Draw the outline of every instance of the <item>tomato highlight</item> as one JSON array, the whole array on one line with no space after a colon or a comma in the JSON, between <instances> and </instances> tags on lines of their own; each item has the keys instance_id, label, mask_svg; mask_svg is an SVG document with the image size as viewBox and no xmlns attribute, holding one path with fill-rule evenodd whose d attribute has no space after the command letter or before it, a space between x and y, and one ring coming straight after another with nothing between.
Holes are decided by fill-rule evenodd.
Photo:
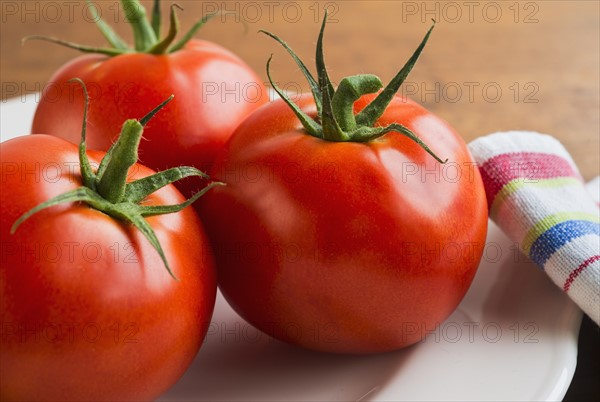
<instances>
[{"instance_id":1,"label":"tomato highlight","mask_svg":"<svg viewBox=\"0 0 600 402\"><path fill-rule=\"evenodd\" d=\"M3 143L1 149L3 189L0 195L0 232L2 240L2 254L0 262L0 321L2 325L0 371L0 399L25 401L44 400L78 401L89 400L153 400L175 383L191 364L208 330L216 296L216 276L213 258L203 227L194 211L186 207L218 183L212 183L187 200L170 183L185 177L208 178L203 172L191 167L178 167L157 173L136 162L137 150L144 128L153 116L170 101L170 97L140 120L130 119L123 124L122 134L107 153L86 150L87 119L83 120L80 146L52 136L40 134L19 137ZM58 174L51 180L37 174L36 169L54 167ZM82 114L87 117L87 101Z\"/></svg>"},{"instance_id":2,"label":"tomato highlight","mask_svg":"<svg viewBox=\"0 0 600 402\"><path fill-rule=\"evenodd\" d=\"M324 18L318 37L316 54L317 74L316 80L287 44L271 33L267 33L288 51L309 82L312 93L300 95L295 103L273 84L281 98L254 112L237 128L211 171L211 177L228 185L214 189L195 204L205 226L215 253L219 286L230 305L253 326L280 340L309 349L329 352L360 354L395 350L416 343L445 320L454 311L468 289L481 259L487 231L487 208L483 184L463 139L445 122L411 100L395 94L419 56L431 32L431 28L408 62L384 89L376 76L364 75L343 78L336 89L329 79L323 57ZM439 179L445 162L465 169L464 175ZM469 251L450 257L438 251L450 244ZM415 326L425 331L406 331ZM270 57L266 67L270 77Z\"/></svg>"}]
</instances>

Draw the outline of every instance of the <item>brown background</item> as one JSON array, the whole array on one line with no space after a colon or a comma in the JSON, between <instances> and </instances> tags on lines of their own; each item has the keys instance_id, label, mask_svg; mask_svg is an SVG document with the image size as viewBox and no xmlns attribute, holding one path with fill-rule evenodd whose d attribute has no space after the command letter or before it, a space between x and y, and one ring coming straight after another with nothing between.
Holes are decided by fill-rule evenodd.
<instances>
[{"instance_id":1,"label":"brown background","mask_svg":"<svg viewBox=\"0 0 600 402\"><path fill-rule=\"evenodd\" d=\"M219 7L239 14L219 17L209 23L198 33L200 37L217 42L239 54L266 80L264 64L270 53L274 53L273 72L278 81L307 88L296 66L274 41L257 33L257 29L267 29L283 37L312 68L314 60L314 48L323 6L327 5L332 13L325 40L326 59L333 79L338 81L342 76L369 72L379 75L386 83L403 64L418 44L434 17L439 21L428 46L404 88L404 92L448 120L467 141L493 131L513 129L537 130L557 136L572 154L586 180L598 175L600 142L599 1L473 1L347 1L327 2L305 1L265 1L235 2L178 0L184 10L180 15L184 30L203 15ZM2 99L43 88L53 71L78 53L72 50L41 42L30 42L22 46L19 39L30 34L52 35L68 40L98 46L104 45L104 39L95 27L85 3L64 0L39 2L2 0L1 48ZM131 39L129 28L116 0L94 1L100 7L103 18L127 39ZM247 20L247 33L242 24L235 21ZM168 1L163 6L165 24ZM144 2L149 10L152 3Z\"/></svg>"},{"instance_id":2,"label":"brown background","mask_svg":"<svg viewBox=\"0 0 600 402\"><path fill-rule=\"evenodd\" d=\"M407 81L408 94L450 122L467 141L493 131L515 129L529 129L552 134L561 140L574 157L585 179L590 179L599 174L600 124L600 10L598 1L453 1L340 1L334 2L298 1L261 1L239 2L178 0L184 10L180 15L184 30L206 13L219 8L237 12L237 16L219 17L207 24L197 36L217 42L239 54L266 80L265 64L269 54L274 53L273 72L278 81L307 88L296 66L274 41L257 33L257 29L267 29L283 37L312 68L314 60L314 48L323 6L328 5L331 15L325 38L326 59L333 80L359 73L375 73L387 82L411 55L434 18L439 22L421 59ZM74 51L42 42L30 42L22 46L19 39L30 34L50 35L85 44L102 46L104 42L83 2L66 1L18 1L2 0L0 61L3 99L42 89L54 70L78 53ZM595 377L598 370L598 328L587 318L581 331L578 370L566 400L584 400L600 393ZM116 0L94 1L101 8L103 18L127 39L131 39L129 28ZM247 31L236 20L247 20ZM163 4L164 18L169 5Z\"/></svg>"}]
</instances>

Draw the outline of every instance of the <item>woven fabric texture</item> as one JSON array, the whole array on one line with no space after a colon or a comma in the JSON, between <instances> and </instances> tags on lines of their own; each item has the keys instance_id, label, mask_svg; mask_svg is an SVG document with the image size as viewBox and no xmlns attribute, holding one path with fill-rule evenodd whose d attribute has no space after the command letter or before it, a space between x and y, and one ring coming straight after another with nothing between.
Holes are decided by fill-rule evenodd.
<instances>
[{"instance_id":1,"label":"woven fabric texture","mask_svg":"<svg viewBox=\"0 0 600 402\"><path fill-rule=\"evenodd\" d=\"M576 165L562 144L551 136L528 131L511 131L492 134L479 138L468 145L480 170L486 191L490 217L519 247L520 251L543 269L553 282L563 290L588 315L600 325L600 215L598 204L586 189Z\"/></svg>"}]
</instances>

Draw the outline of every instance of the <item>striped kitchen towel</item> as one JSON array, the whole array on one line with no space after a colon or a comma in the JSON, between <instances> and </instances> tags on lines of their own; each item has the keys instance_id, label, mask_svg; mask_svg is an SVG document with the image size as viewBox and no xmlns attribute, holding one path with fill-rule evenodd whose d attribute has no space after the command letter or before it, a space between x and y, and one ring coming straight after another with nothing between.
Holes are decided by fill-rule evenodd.
<instances>
[{"instance_id":1,"label":"striped kitchen towel","mask_svg":"<svg viewBox=\"0 0 600 402\"><path fill-rule=\"evenodd\" d=\"M566 292L595 323L600 324L600 215L598 204L587 191L575 163L560 142L548 135L523 131L512 131L492 134L478 139L468 145L479 168L485 187L491 219L519 246L520 250L547 273L554 283Z\"/></svg>"}]
</instances>

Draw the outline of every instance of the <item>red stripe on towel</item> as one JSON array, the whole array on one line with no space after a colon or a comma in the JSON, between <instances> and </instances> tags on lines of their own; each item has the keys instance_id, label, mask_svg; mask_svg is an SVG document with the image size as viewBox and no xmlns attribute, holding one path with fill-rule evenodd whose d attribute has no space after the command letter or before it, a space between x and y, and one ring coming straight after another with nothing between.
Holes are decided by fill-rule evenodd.
<instances>
[{"instance_id":1,"label":"red stripe on towel","mask_svg":"<svg viewBox=\"0 0 600 402\"><path fill-rule=\"evenodd\" d=\"M538 179L544 179L562 177L572 177L582 179L569 163L568 161L561 157L553 154L530 152L515 152L502 154L493 157L484 162L480 167L481 176L485 187L488 204L490 208L498 192L509 182L518 178L533 182Z\"/></svg>"},{"instance_id":2,"label":"red stripe on towel","mask_svg":"<svg viewBox=\"0 0 600 402\"><path fill-rule=\"evenodd\" d=\"M574 270L571 273L567 279L562 289L566 292L568 292L572 283L573 283L576 278L583 270L596 261L600 259L600 255L595 255L585 261L578 267Z\"/></svg>"}]
</instances>

